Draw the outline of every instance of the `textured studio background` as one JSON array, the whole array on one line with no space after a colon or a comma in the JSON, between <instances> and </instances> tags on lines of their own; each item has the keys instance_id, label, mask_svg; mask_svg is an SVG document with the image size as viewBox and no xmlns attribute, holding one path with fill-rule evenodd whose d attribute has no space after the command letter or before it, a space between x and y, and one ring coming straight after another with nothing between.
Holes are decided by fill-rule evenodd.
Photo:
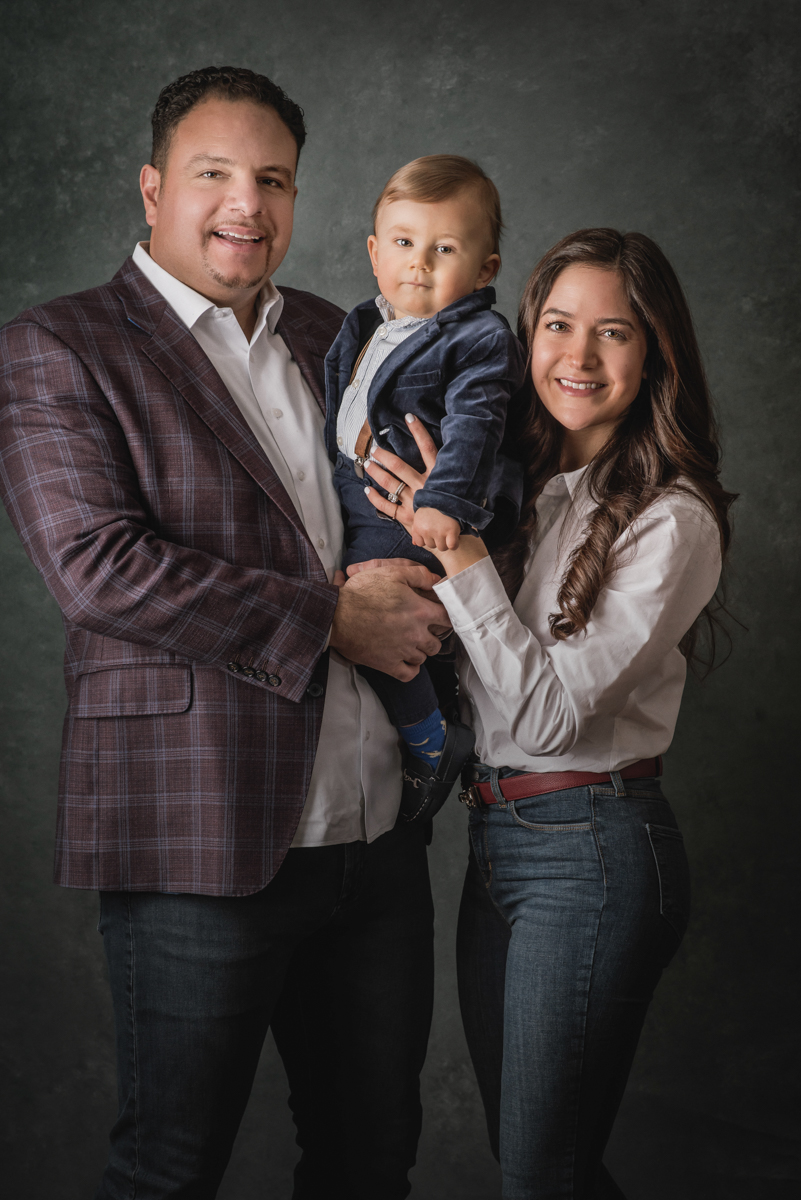
<instances>
[{"instance_id":1,"label":"textured studio background","mask_svg":"<svg viewBox=\"0 0 801 1200\"><path fill-rule=\"evenodd\" d=\"M372 201L391 171L417 155L448 150L476 157L500 185L507 228L498 305L512 320L524 279L540 254L562 234L592 223L642 230L658 240L679 271L695 314L722 422L727 486L740 492L728 591L741 622L731 659L703 686L691 680L667 768L667 787L685 831L695 879L694 923L654 1002L607 1161L632 1200L776 1200L799 1196L798 976L798 556L799 361L797 63L801 32L798 0L580 0L559 4L536 0L418 0L382 5L364 0L241 0L231 7L205 0L29 0L3 8L2 321L31 304L109 279L144 232L136 175L149 153L148 120L159 88L181 73L212 62L245 65L271 75L306 109L310 136L301 161L295 241L278 278L350 306L373 292L364 244ZM111 1017L93 894L56 890L51 881L57 762L65 695L61 678L62 636L58 612L3 516L0 635L3 824L0 842L6 908L2 920L5 1194L12 1200L83 1200L93 1195L115 1106ZM432 860L438 903L439 998L425 1080L426 1124L412 1193L416 1200L493 1200L500 1192L458 1017L453 958L455 914L466 848L463 813L454 802L437 821ZM221 1197L230 1200L288 1199L294 1148L280 1063L269 1045Z\"/></svg>"}]
</instances>

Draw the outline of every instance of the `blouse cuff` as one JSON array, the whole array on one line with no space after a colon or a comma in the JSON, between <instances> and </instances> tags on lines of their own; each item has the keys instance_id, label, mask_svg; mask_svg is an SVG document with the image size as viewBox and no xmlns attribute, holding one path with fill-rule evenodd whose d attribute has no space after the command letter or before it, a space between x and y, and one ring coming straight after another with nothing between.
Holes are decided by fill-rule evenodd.
<instances>
[{"instance_id":1,"label":"blouse cuff","mask_svg":"<svg viewBox=\"0 0 801 1200\"><path fill-rule=\"evenodd\" d=\"M446 609L456 632L465 632L482 623L497 612L510 607L510 601L491 558L484 558L466 568L454 576L434 585L434 590Z\"/></svg>"}]
</instances>

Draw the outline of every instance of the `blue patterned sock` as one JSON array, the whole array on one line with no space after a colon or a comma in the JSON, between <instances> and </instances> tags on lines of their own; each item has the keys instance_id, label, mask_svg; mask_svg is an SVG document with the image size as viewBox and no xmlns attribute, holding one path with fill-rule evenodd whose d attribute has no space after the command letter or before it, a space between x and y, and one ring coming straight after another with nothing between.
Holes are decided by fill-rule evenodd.
<instances>
[{"instance_id":1,"label":"blue patterned sock","mask_svg":"<svg viewBox=\"0 0 801 1200\"><path fill-rule=\"evenodd\" d=\"M430 716L413 725L401 726L399 731L411 752L417 758L435 768L440 757L444 746L446 730L446 724L439 709L436 709Z\"/></svg>"}]
</instances>

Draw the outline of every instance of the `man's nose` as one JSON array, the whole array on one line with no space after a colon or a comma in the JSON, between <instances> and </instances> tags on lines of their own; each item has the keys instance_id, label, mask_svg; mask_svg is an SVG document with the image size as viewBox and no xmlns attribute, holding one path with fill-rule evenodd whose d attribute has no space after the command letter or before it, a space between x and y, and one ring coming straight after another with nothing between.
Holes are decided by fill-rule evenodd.
<instances>
[{"instance_id":1,"label":"man's nose","mask_svg":"<svg viewBox=\"0 0 801 1200\"><path fill-rule=\"evenodd\" d=\"M263 211L264 203L263 193L255 179L243 176L232 179L226 198L228 207L244 216L252 217Z\"/></svg>"}]
</instances>

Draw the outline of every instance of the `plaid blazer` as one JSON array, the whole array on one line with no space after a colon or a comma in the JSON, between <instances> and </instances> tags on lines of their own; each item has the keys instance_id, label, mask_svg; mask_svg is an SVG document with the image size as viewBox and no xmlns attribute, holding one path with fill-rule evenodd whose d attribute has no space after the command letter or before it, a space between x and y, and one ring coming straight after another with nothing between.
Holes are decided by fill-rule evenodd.
<instances>
[{"instance_id":1,"label":"plaid blazer","mask_svg":"<svg viewBox=\"0 0 801 1200\"><path fill-rule=\"evenodd\" d=\"M68 696L60 775L55 878L61 884L79 888L182 891L220 895L243 895L262 889L276 872L292 840L304 804L318 740L327 674L324 646L337 598L293 505L256 439L200 346L130 258L109 284L28 310L0 330L0 484L8 512L31 558L62 610L66 635L65 673ZM324 359L345 315L336 306L307 293L283 287L284 307L278 328L324 412Z\"/></svg>"}]
</instances>

